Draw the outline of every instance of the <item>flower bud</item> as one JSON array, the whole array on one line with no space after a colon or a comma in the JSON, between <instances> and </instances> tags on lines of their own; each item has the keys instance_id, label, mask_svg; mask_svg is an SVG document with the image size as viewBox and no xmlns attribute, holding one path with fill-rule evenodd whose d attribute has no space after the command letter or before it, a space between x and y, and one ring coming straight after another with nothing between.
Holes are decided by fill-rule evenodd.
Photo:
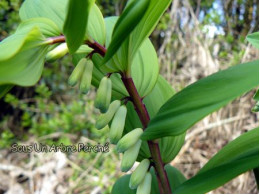
<instances>
[{"instance_id":1,"label":"flower bud","mask_svg":"<svg viewBox=\"0 0 260 195\"><path fill-rule=\"evenodd\" d=\"M139 186L138 186L136 194L150 194L151 190L152 176L150 172L147 172L143 180Z\"/></svg>"},{"instance_id":2,"label":"flower bud","mask_svg":"<svg viewBox=\"0 0 260 195\"><path fill-rule=\"evenodd\" d=\"M51 62L52 62L62 57L68 53L68 48L66 43L62 43L55 48L49 52L47 53L46 57L46 61Z\"/></svg>"},{"instance_id":3,"label":"flower bud","mask_svg":"<svg viewBox=\"0 0 260 195\"><path fill-rule=\"evenodd\" d=\"M112 87L112 83L110 78L104 77L103 77L101 81L98 89L97 92L96 98L94 104L96 108L100 109L101 112L104 113L106 112L109 106L111 99Z\"/></svg>"},{"instance_id":4,"label":"flower bud","mask_svg":"<svg viewBox=\"0 0 260 195\"><path fill-rule=\"evenodd\" d=\"M150 161L147 159L143 159L145 160L142 160L138 166L132 174L130 178L129 187L132 189L136 189L141 183L144 179L150 164Z\"/></svg>"},{"instance_id":5,"label":"flower bud","mask_svg":"<svg viewBox=\"0 0 260 195\"><path fill-rule=\"evenodd\" d=\"M122 136L125 124L126 115L127 113L127 109L125 105L121 105L123 106L120 106L118 110L117 110L113 119L112 122L109 135L110 139L110 141L112 144L116 144L119 141Z\"/></svg>"},{"instance_id":6,"label":"flower bud","mask_svg":"<svg viewBox=\"0 0 260 195\"><path fill-rule=\"evenodd\" d=\"M123 138L121 138L117 144L117 151L120 153L124 152L136 143L139 139L143 132L144 131L140 128L137 128L135 129L123 136Z\"/></svg>"},{"instance_id":7,"label":"flower bud","mask_svg":"<svg viewBox=\"0 0 260 195\"><path fill-rule=\"evenodd\" d=\"M82 58L78 63L76 67L74 69L72 73L69 78L68 83L71 86L75 86L77 83L81 78L83 71L84 73L85 66L87 62L87 59L86 58Z\"/></svg>"},{"instance_id":8,"label":"flower bud","mask_svg":"<svg viewBox=\"0 0 260 195\"><path fill-rule=\"evenodd\" d=\"M107 91L105 103L105 111L104 109L103 112L101 110L102 113L104 113L106 112L109 107L110 103L111 103L112 89L112 82L110 78L108 78L107 89Z\"/></svg>"},{"instance_id":9,"label":"flower bud","mask_svg":"<svg viewBox=\"0 0 260 195\"><path fill-rule=\"evenodd\" d=\"M83 74L81 78L80 85L80 91L83 93L87 94L90 88L91 84L92 76L93 66L93 62L90 60L89 59L86 63L86 64Z\"/></svg>"},{"instance_id":10,"label":"flower bud","mask_svg":"<svg viewBox=\"0 0 260 195\"><path fill-rule=\"evenodd\" d=\"M101 114L97 120L96 123L95 127L98 129L101 129L107 125L112 119L114 115L120 106L121 104L119 100L116 100L112 102L109 107L107 112L105 114Z\"/></svg>"},{"instance_id":11,"label":"flower bud","mask_svg":"<svg viewBox=\"0 0 260 195\"><path fill-rule=\"evenodd\" d=\"M137 143L130 148L125 152L124 151L123 158L121 164L121 171L126 172L131 169L131 168L134 164L138 156L139 152L142 142L141 140L138 140Z\"/></svg>"}]
</instances>

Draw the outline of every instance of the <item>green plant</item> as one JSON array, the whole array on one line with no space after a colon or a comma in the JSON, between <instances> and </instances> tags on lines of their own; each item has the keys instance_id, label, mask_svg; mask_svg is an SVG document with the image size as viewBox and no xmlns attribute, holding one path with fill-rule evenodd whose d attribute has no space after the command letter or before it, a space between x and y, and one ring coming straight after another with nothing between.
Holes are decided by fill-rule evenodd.
<instances>
[{"instance_id":1,"label":"green plant","mask_svg":"<svg viewBox=\"0 0 260 195\"><path fill-rule=\"evenodd\" d=\"M98 89L95 105L103 113L97 121L105 123L96 125L102 128L107 125L111 126L110 135L111 142L118 145L118 151L124 152L121 167L122 171L128 171L136 161L142 162L140 166L145 167L145 172L136 173L124 176L117 181L112 189L112 193L205 193L222 185L233 178L244 172L259 167L258 129L251 130L230 143L221 150L192 178L188 180L175 168L167 164L174 159L183 145L186 132L189 128L204 117L222 107L239 96L255 88L258 84L258 61L241 64L219 72L198 81L175 94L172 88L159 73L159 66L155 50L148 37L154 29L160 18L171 2L170 0L159 1L155 0L129 0L120 17L109 17L104 19L99 9L92 0L54 0L26 0L21 7L19 14L22 21L15 33L4 40L0 45L0 95L3 96L13 85L28 86L34 85L40 78L45 60L52 61L63 56L68 52L73 58L73 62L76 66L69 80L69 85L74 85L79 82L81 91L85 93L89 90L89 82ZM251 36L247 38L254 45L258 45L258 36ZM116 101L121 100L118 106L109 106L111 100ZM142 164L149 161L148 168ZM140 133L140 128L145 131Z\"/></svg>"}]
</instances>

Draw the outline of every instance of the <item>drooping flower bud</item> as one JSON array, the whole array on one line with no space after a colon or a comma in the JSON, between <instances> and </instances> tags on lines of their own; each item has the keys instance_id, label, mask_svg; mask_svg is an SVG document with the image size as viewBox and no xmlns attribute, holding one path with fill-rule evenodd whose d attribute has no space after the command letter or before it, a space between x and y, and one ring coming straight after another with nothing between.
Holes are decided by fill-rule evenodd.
<instances>
[{"instance_id":1,"label":"drooping flower bud","mask_svg":"<svg viewBox=\"0 0 260 195\"><path fill-rule=\"evenodd\" d=\"M125 124L126 115L127 113L127 109L125 105L121 105L123 106L120 106L118 110L117 110L113 119L112 122L109 135L110 139L110 141L112 144L116 144L119 141L122 136Z\"/></svg>"},{"instance_id":2,"label":"drooping flower bud","mask_svg":"<svg viewBox=\"0 0 260 195\"><path fill-rule=\"evenodd\" d=\"M150 172L147 172L143 180L139 186L138 186L136 194L150 194L151 190L152 176Z\"/></svg>"},{"instance_id":3,"label":"drooping flower bud","mask_svg":"<svg viewBox=\"0 0 260 195\"><path fill-rule=\"evenodd\" d=\"M117 144L117 151L120 153L124 152L136 143L139 139L143 132L144 131L140 128L137 128L133 130L128 133L121 138Z\"/></svg>"},{"instance_id":4,"label":"drooping flower bud","mask_svg":"<svg viewBox=\"0 0 260 195\"><path fill-rule=\"evenodd\" d=\"M51 62L52 62L62 57L68 53L68 48L66 43L62 43L55 48L49 52L47 53L46 57L46 61Z\"/></svg>"},{"instance_id":5,"label":"drooping flower bud","mask_svg":"<svg viewBox=\"0 0 260 195\"><path fill-rule=\"evenodd\" d=\"M119 100L116 100L112 102L109 107L107 112L103 114L100 115L96 122L95 128L96 127L97 129L101 129L107 125L112 119L114 115L120 106L121 104Z\"/></svg>"},{"instance_id":6,"label":"drooping flower bud","mask_svg":"<svg viewBox=\"0 0 260 195\"><path fill-rule=\"evenodd\" d=\"M90 88L91 84L92 77L93 67L93 62L90 60L89 59L86 63L85 68L80 81L80 91L85 94L87 94Z\"/></svg>"},{"instance_id":7,"label":"drooping flower bud","mask_svg":"<svg viewBox=\"0 0 260 195\"><path fill-rule=\"evenodd\" d=\"M80 80L85 68L87 61L87 59L86 58L82 58L78 63L76 67L74 69L72 73L69 78L68 83L71 86L75 86L79 80Z\"/></svg>"},{"instance_id":8,"label":"drooping flower bud","mask_svg":"<svg viewBox=\"0 0 260 195\"><path fill-rule=\"evenodd\" d=\"M150 161L147 159L143 159L138 166L134 171L131 176L130 178L129 187L132 189L136 189L141 183L144 179L150 164Z\"/></svg>"},{"instance_id":9,"label":"drooping flower bud","mask_svg":"<svg viewBox=\"0 0 260 195\"><path fill-rule=\"evenodd\" d=\"M107 77L103 77L101 81L98 89L97 92L96 98L94 104L96 108L100 109L101 112L104 113L106 112L109 106L111 99L112 88L112 84L111 79Z\"/></svg>"},{"instance_id":10,"label":"drooping flower bud","mask_svg":"<svg viewBox=\"0 0 260 195\"><path fill-rule=\"evenodd\" d=\"M131 168L134 164L136 160L139 153L139 152L142 142L141 140L138 140L138 142L126 151L124 152L123 157L121 164L121 171L126 172L131 169Z\"/></svg>"}]
</instances>

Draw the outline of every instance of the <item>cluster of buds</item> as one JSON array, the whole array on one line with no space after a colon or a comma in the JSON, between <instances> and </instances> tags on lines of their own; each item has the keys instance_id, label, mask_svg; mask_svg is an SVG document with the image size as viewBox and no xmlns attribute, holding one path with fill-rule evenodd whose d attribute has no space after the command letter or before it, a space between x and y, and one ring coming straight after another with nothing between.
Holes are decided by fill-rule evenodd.
<instances>
[{"instance_id":1,"label":"cluster of buds","mask_svg":"<svg viewBox=\"0 0 260 195\"><path fill-rule=\"evenodd\" d=\"M100 84L97 91L96 98L94 104L95 107L100 110L101 114L98 118L95 125L98 130L101 130L109 126L110 121L111 123L109 133L110 142L116 145L117 153L123 153L123 158L121 164L121 170L125 172L129 171L133 166L137 158L142 144L142 140L140 138L143 132L143 129L137 128L129 132L123 136L123 134L127 112L127 107L123 104L122 106L120 100L114 100L111 104L112 88L112 80L106 76L101 79ZM152 176L149 171L150 165L150 161L147 159L143 159L137 167L132 174L130 179L129 186L132 189L137 189L137 194L150 193L151 189ZM87 93L90 88L93 68L93 64L92 61L84 58L79 61L79 62L73 71L69 79L69 85L74 86L79 82L80 84L80 92Z\"/></svg>"},{"instance_id":2,"label":"cluster of buds","mask_svg":"<svg viewBox=\"0 0 260 195\"><path fill-rule=\"evenodd\" d=\"M92 61L85 58L82 58L74 69L72 73L69 78L69 80L68 82L70 86L75 86L79 81L79 87L81 92L85 94L88 93L89 89L90 89L92 77L93 67L93 63Z\"/></svg>"},{"instance_id":3,"label":"cluster of buds","mask_svg":"<svg viewBox=\"0 0 260 195\"><path fill-rule=\"evenodd\" d=\"M123 158L121 164L121 171L126 172L130 170L133 166L137 158L142 144L142 140L140 138L143 132L143 129L137 128L122 136L124 129L127 110L126 106L121 104L120 100L114 100L109 106L107 112L101 114L97 120L96 125L96 129L102 129L108 125L112 120L109 135L110 141L112 144L116 144L116 148L119 153L123 153ZM146 194L150 193L151 189L151 185L152 179L151 173L149 172L150 162L147 158L141 161L141 162L132 174L129 185L130 189L137 189L137 194Z\"/></svg>"}]
</instances>

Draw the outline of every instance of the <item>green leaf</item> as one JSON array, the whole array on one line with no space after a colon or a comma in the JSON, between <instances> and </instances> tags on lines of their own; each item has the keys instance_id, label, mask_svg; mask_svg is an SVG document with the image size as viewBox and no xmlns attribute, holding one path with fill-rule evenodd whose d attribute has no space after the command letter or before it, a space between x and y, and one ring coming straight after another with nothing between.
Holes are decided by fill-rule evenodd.
<instances>
[{"instance_id":1,"label":"green leaf","mask_svg":"<svg viewBox=\"0 0 260 195\"><path fill-rule=\"evenodd\" d=\"M165 0L161 1L155 0L150 0L150 2L149 6L140 22L134 30L131 35L130 40L131 44L129 47L129 57L127 58L133 59L138 49L142 44L145 40L147 38L148 38L155 28L161 17L172 1L173 0Z\"/></svg>"},{"instance_id":2,"label":"green leaf","mask_svg":"<svg viewBox=\"0 0 260 195\"><path fill-rule=\"evenodd\" d=\"M60 31L61 32L62 32L63 26L65 19L66 9L68 2L68 0L26 0L22 5L22 6L19 11L19 14L22 21L25 20L32 18L36 18L41 17L47 18L53 21L58 27Z\"/></svg>"},{"instance_id":3,"label":"green leaf","mask_svg":"<svg viewBox=\"0 0 260 195\"><path fill-rule=\"evenodd\" d=\"M130 189L129 184L130 179L131 175L130 174L126 174L128 175L125 175L119 178L113 186L111 193L112 194L136 194L136 190L134 190Z\"/></svg>"},{"instance_id":4,"label":"green leaf","mask_svg":"<svg viewBox=\"0 0 260 195\"><path fill-rule=\"evenodd\" d=\"M128 5L119 18L114 28L112 36L112 40L107 50L103 63L106 63L116 52L120 47L123 42L128 38L130 34L134 29L140 21L149 5L150 1L151 0L141 0L143 1L137 0L132 0Z\"/></svg>"},{"instance_id":5,"label":"green leaf","mask_svg":"<svg viewBox=\"0 0 260 195\"><path fill-rule=\"evenodd\" d=\"M9 90L10 91L12 89L13 85L0 85L0 100L5 94L6 96L6 92L7 94Z\"/></svg>"},{"instance_id":6,"label":"green leaf","mask_svg":"<svg viewBox=\"0 0 260 195\"><path fill-rule=\"evenodd\" d=\"M250 154L257 153L259 149L259 132L258 128L257 128L243 134L231 142L229 143L224 147L208 161L208 162L198 173L202 173L208 170L216 167L223 164L227 163L231 161L234 161L241 158L245 156L249 156Z\"/></svg>"},{"instance_id":7,"label":"green leaf","mask_svg":"<svg viewBox=\"0 0 260 195\"><path fill-rule=\"evenodd\" d=\"M206 193L223 185L232 179L243 173L256 167L258 167L259 163L259 155L260 154L256 153L249 156L233 161L227 163L205 171L196 175L182 184L175 190L172 192L175 194L199 194Z\"/></svg>"},{"instance_id":8,"label":"green leaf","mask_svg":"<svg viewBox=\"0 0 260 195\"><path fill-rule=\"evenodd\" d=\"M48 44L43 36L40 31L41 30L37 27L30 28L32 29L26 28L22 29L17 32L0 43L0 50L3 51L0 55L0 85L5 84L15 84L23 86L30 86L35 84L39 79L42 72L44 61L45 56L48 48ZM1 55L7 53L4 51L10 51L11 55L3 56Z\"/></svg>"},{"instance_id":9,"label":"green leaf","mask_svg":"<svg viewBox=\"0 0 260 195\"><path fill-rule=\"evenodd\" d=\"M120 48L117 52L117 56L116 58L119 63L117 66L120 71L126 72L129 74L132 74L131 67L134 63L133 61L134 59L136 54L140 47L149 36L152 32L156 26L160 18L170 4L172 0L157 1L159 0L150 0L150 3L143 17L140 21L140 22L133 31L128 38L126 38ZM129 6L133 1L133 0L129 2ZM111 60L107 62L110 63Z\"/></svg>"},{"instance_id":10,"label":"green leaf","mask_svg":"<svg viewBox=\"0 0 260 195\"><path fill-rule=\"evenodd\" d=\"M139 49L133 61L134 61L131 71L132 71L133 79L134 82L140 95L143 97L150 93L156 83L158 77L159 71L159 67L157 55L155 50L150 40L146 39L144 43ZM124 70L122 61L118 61L118 54L116 54L110 63L106 64L105 66L101 66L102 62L102 57L97 54L93 55L93 59L95 66L99 68L105 74L111 72L117 72L120 70ZM112 30L113 29L117 19L117 17L110 17L105 19L107 34L107 42L108 44L111 38ZM123 95L126 96L128 95L125 89L125 87L120 84L122 87L120 87L122 92ZM122 83L120 80L118 83ZM113 82L113 86L114 84L117 82ZM123 92L121 89L123 88Z\"/></svg>"},{"instance_id":11,"label":"green leaf","mask_svg":"<svg viewBox=\"0 0 260 195\"><path fill-rule=\"evenodd\" d=\"M254 32L256 33L249 34L246 38L250 44L251 43L255 48L259 49L259 32Z\"/></svg>"},{"instance_id":12,"label":"green leaf","mask_svg":"<svg viewBox=\"0 0 260 195\"><path fill-rule=\"evenodd\" d=\"M40 30L41 32L46 38L49 37L59 36L61 33L61 32L55 23L51 20L47 18L33 18L22 21L22 22L19 26L17 30L18 31L20 31L24 29L31 29L33 27L37 26Z\"/></svg>"},{"instance_id":13,"label":"green leaf","mask_svg":"<svg viewBox=\"0 0 260 195\"><path fill-rule=\"evenodd\" d=\"M83 42L85 38L86 30L89 17L90 10L93 5L95 1L96 0L81 0L73 1L75 0L70 0L69 2L67 15L63 29L64 35L65 33L66 40L70 53L74 53L80 46Z\"/></svg>"},{"instance_id":14,"label":"green leaf","mask_svg":"<svg viewBox=\"0 0 260 195\"><path fill-rule=\"evenodd\" d=\"M212 112L217 110L236 98L237 97L245 93L258 85L259 79L259 70L258 61L255 61L238 65L219 72L200 80L189 86L173 96L169 101L165 103L154 118L150 122L147 129L142 135L142 139L146 140L150 140L172 135L172 136L181 134L197 122Z\"/></svg>"},{"instance_id":15,"label":"green leaf","mask_svg":"<svg viewBox=\"0 0 260 195\"><path fill-rule=\"evenodd\" d=\"M56 24L59 29L59 31L63 33L63 29L66 17L68 2L69 4L69 0L26 0L22 5L21 9L19 10L19 14L22 21L32 18L37 18L42 17L47 18L51 20ZM95 4L90 11L87 27L87 34L102 45L105 43L105 31L104 20L102 14L99 9Z\"/></svg>"},{"instance_id":16,"label":"green leaf","mask_svg":"<svg viewBox=\"0 0 260 195\"><path fill-rule=\"evenodd\" d=\"M149 6L140 22L133 31L130 35L124 42L120 48L117 53L117 57L120 64L118 65L119 67L121 63L121 69L119 70L122 70L128 74L133 73L129 70L131 70L131 66L135 64L133 61L137 52L146 39L147 39L152 32L156 26L160 18L172 1L170 0L159 1L157 0L150 0L150 2ZM131 0L130 3L132 2Z\"/></svg>"},{"instance_id":17,"label":"green leaf","mask_svg":"<svg viewBox=\"0 0 260 195\"><path fill-rule=\"evenodd\" d=\"M135 194L137 190L133 190L129 188L129 186L130 174L123 176L117 180L112 189L112 194ZM172 190L176 189L177 187L183 183L186 179L179 170L174 167L170 166L171 165L166 165L165 168L169 178L169 182ZM152 175L152 183L151 194L158 194L160 193L156 176L153 167L150 171Z\"/></svg>"}]
</instances>

